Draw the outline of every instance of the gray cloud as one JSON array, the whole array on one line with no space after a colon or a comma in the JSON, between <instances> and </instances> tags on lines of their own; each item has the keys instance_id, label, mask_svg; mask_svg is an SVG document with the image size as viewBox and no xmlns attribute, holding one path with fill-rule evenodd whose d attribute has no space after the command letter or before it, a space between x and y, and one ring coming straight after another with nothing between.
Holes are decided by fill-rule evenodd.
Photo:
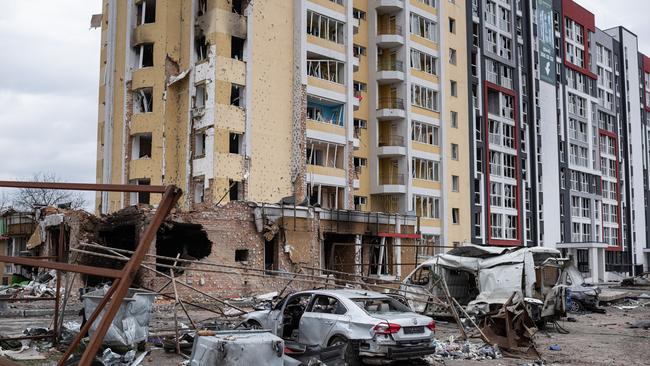
<instances>
[{"instance_id":1,"label":"gray cloud","mask_svg":"<svg viewBox=\"0 0 650 366\"><path fill-rule=\"evenodd\" d=\"M3 55L0 71L0 144L3 154L0 172L0 179L7 180L30 178L35 172L54 172L61 180L91 182L95 181L97 112L100 42L101 30L89 30L89 21L92 14L101 12L101 0L24 0L3 3L3 8L0 14L0 49ZM88 198L92 200L94 195L88 194Z\"/></svg>"},{"instance_id":2,"label":"gray cloud","mask_svg":"<svg viewBox=\"0 0 650 366\"><path fill-rule=\"evenodd\" d=\"M576 0L576 2L595 14L596 26L601 29L605 29L617 26L623 26L637 35L639 44L639 51L650 56L650 23L647 16L648 0L627 0L623 1L605 0Z\"/></svg>"}]
</instances>

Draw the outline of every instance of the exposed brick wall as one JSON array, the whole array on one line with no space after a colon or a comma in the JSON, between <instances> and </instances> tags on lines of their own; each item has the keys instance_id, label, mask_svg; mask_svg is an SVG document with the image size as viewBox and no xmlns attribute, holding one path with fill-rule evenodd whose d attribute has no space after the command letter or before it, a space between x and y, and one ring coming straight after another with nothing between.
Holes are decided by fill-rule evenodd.
<instances>
[{"instance_id":1,"label":"exposed brick wall","mask_svg":"<svg viewBox=\"0 0 650 366\"><path fill-rule=\"evenodd\" d=\"M307 99L306 86L300 83L300 77L294 76L294 114L292 142L292 180L294 187L294 194L296 201L300 202L307 196L307 188L306 173L307 171L305 153L306 155L306 119Z\"/></svg>"}]
</instances>

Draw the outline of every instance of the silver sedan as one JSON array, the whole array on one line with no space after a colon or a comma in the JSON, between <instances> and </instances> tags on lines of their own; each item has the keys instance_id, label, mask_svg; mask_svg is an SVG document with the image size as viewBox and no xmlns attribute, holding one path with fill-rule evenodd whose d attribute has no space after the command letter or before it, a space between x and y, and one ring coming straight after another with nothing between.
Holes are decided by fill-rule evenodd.
<instances>
[{"instance_id":1,"label":"silver sedan","mask_svg":"<svg viewBox=\"0 0 650 366\"><path fill-rule=\"evenodd\" d=\"M351 365L358 364L362 358L365 363L382 364L397 360L407 360L435 353L433 342L435 331L435 323L432 318L412 312L409 308L389 296L377 292L344 289L346 290L316 290L293 293L285 297L270 310L252 312L245 316L244 324L251 328L260 328L269 329L278 336L304 344L326 347L343 343L347 345L345 355L347 363Z\"/></svg>"}]
</instances>

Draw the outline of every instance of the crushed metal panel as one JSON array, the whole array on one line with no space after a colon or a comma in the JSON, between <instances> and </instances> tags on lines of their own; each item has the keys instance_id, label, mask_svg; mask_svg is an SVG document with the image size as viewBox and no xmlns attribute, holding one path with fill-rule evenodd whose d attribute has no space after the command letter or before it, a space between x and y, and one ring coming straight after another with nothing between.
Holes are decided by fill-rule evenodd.
<instances>
[{"instance_id":1,"label":"crushed metal panel","mask_svg":"<svg viewBox=\"0 0 650 366\"><path fill-rule=\"evenodd\" d=\"M465 244L465 245L454 248L448 251L447 254L456 256L467 257L486 258L488 257L501 255L511 251L514 247L496 247L482 246L471 244Z\"/></svg>"},{"instance_id":2,"label":"crushed metal panel","mask_svg":"<svg viewBox=\"0 0 650 366\"><path fill-rule=\"evenodd\" d=\"M151 309L156 293L146 291L138 289L129 289L118 312L114 318L111 325L103 339L103 343L108 345L125 346L132 346L147 339L149 332L149 323L151 315ZM109 288L107 287L83 295L85 316L89 318L105 295ZM91 336L96 330L103 317L102 313L92 325L90 329Z\"/></svg>"},{"instance_id":3,"label":"crushed metal panel","mask_svg":"<svg viewBox=\"0 0 650 366\"><path fill-rule=\"evenodd\" d=\"M93 29L100 28L103 18L103 14L93 14L91 17L90 24L90 28Z\"/></svg>"},{"instance_id":4,"label":"crushed metal panel","mask_svg":"<svg viewBox=\"0 0 650 366\"><path fill-rule=\"evenodd\" d=\"M32 249L37 247L43 244L44 240L43 241L42 231L40 226L37 226L34 231L34 232L30 237L27 243L27 249Z\"/></svg>"},{"instance_id":5,"label":"crushed metal panel","mask_svg":"<svg viewBox=\"0 0 650 366\"><path fill-rule=\"evenodd\" d=\"M245 330L239 331L228 331L218 332L213 336L199 336L195 338L190 362L190 366L211 365L236 366L261 365L278 366L283 366L284 345L284 341L280 338L267 331Z\"/></svg>"}]
</instances>

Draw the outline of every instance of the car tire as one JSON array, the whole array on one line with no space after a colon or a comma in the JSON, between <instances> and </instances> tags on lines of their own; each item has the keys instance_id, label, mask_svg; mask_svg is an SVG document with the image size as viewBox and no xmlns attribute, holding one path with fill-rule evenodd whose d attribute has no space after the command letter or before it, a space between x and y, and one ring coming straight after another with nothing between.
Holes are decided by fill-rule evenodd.
<instances>
[{"instance_id":1,"label":"car tire","mask_svg":"<svg viewBox=\"0 0 650 366\"><path fill-rule=\"evenodd\" d=\"M570 299L568 310L567 308L568 312L573 313L581 313L583 310L584 312L584 307L580 301L573 299L571 301Z\"/></svg>"},{"instance_id":2,"label":"car tire","mask_svg":"<svg viewBox=\"0 0 650 366\"><path fill-rule=\"evenodd\" d=\"M254 320L249 320L244 324L246 328L246 329L253 330L258 330L263 329L262 325L258 322Z\"/></svg>"},{"instance_id":3,"label":"car tire","mask_svg":"<svg viewBox=\"0 0 650 366\"><path fill-rule=\"evenodd\" d=\"M328 343L328 346L333 346L337 345L344 344L343 358L347 365L348 366L361 366L362 364L358 352L353 343L349 341L346 337L338 335L331 338Z\"/></svg>"}]
</instances>

